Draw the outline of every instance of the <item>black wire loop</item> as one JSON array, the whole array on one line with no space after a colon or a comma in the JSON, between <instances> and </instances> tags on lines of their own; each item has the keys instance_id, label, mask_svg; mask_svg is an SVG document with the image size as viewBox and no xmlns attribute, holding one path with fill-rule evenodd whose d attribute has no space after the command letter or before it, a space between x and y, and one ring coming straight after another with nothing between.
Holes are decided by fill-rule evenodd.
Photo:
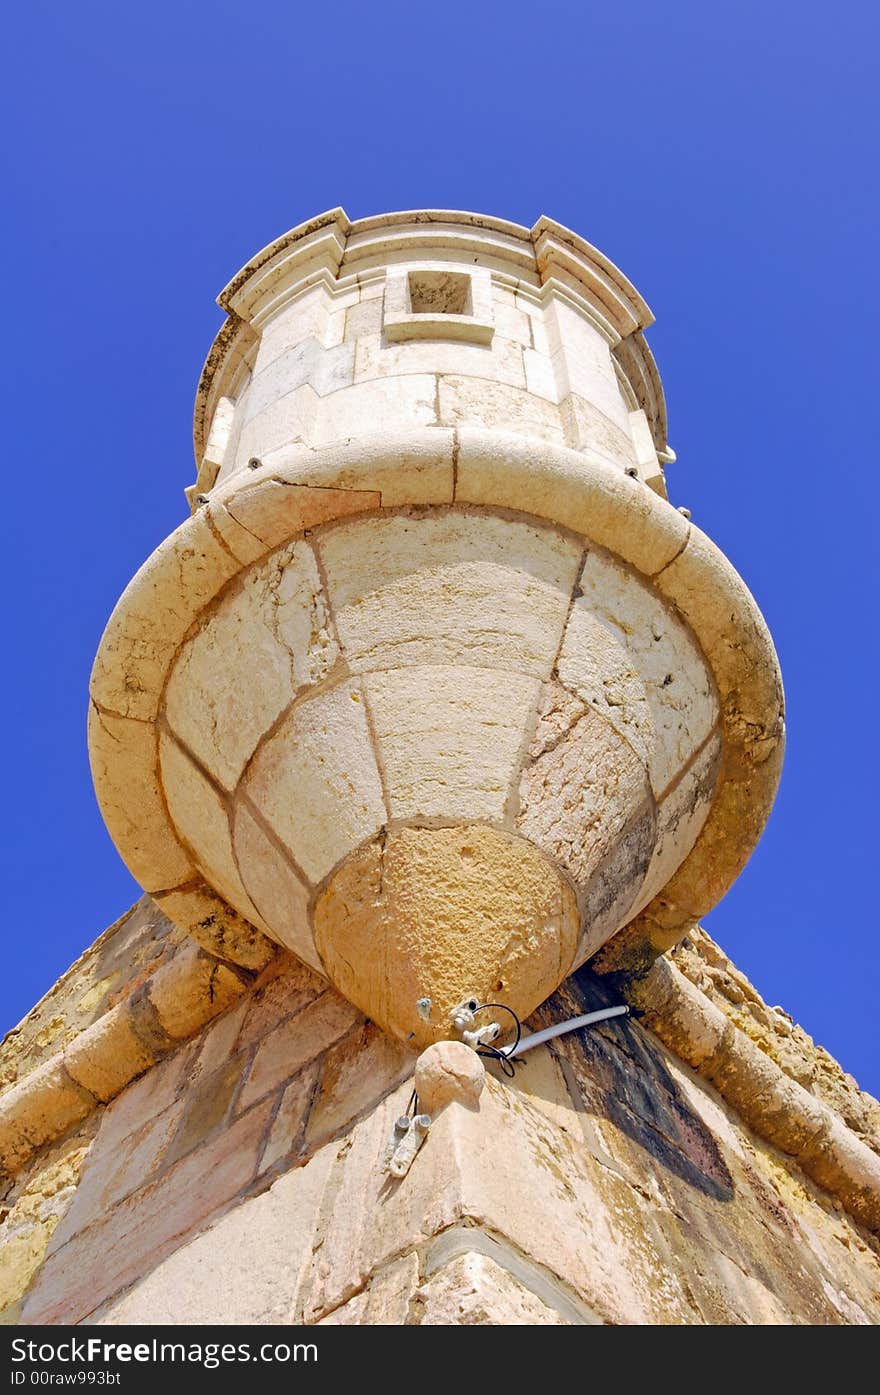
<instances>
[{"instance_id":1,"label":"black wire loop","mask_svg":"<svg viewBox=\"0 0 880 1395\"><path fill-rule=\"evenodd\" d=\"M503 1051L491 1045L484 1045L476 1049L478 1055L494 1060L498 1063L503 1074L510 1079L514 1078L517 1063L514 1058L522 1036L522 1024L515 1011L505 1004L489 1002L481 1005L474 1011L474 1017L479 1012L492 1008L506 1012L514 1019L516 1030L516 1038L512 1047Z\"/></svg>"}]
</instances>

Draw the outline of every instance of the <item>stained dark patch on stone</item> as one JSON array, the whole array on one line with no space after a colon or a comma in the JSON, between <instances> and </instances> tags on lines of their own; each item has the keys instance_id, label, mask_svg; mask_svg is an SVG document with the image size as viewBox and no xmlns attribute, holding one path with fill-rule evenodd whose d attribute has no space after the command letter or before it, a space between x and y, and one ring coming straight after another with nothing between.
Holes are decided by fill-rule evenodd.
<instances>
[{"instance_id":1,"label":"stained dark patch on stone","mask_svg":"<svg viewBox=\"0 0 880 1395\"><path fill-rule=\"evenodd\" d=\"M728 1202L734 1197L734 1182L720 1148L708 1127L692 1108L668 1068L661 1052L653 1047L643 1030L628 1018L620 1018L559 1038L558 1049L566 1058L575 1077L584 1113L608 1120L650 1157L652 1167L674 1175L694 1190L717 1201ZM548 1021L559 1021L615 1002L607 984L584 969L571 977L544 1007L542 1015Z\"/></svg>"}]
</instances>

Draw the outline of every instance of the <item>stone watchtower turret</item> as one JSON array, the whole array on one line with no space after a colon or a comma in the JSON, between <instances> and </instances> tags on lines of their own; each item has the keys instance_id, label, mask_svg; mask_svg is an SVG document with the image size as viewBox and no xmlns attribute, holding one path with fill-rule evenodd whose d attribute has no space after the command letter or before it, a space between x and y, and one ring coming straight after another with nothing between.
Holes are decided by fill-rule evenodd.
<instances>
[{"instance_id":1,"label":"stone watchtower turret","mask_svg":"<svg viewBox=\"0 0 880 1395\"><path fill-rule=\"evenodd\" d=\"M622 931L607 960L629 965L677 941L725 892L755 845L774 795L782 753L782 693L773 647L754 602L726 560L666 497L663 464L670 459L661 386L643 331L652 315L628 280L592 246L546 218L529 230L471 214L414 212L351 223L339 209L281 238L248 263L219 298L228 313L198 387L193 515L149 560L118 603L94 665L91 744L97 791L108 826L132 872L171 918L208 943L254 926L316 969L383 1028L420 1046L450 1034L450 1012L462 999L501 1000L523 1017Z\"/></svg>"},{"instance_id":2,"label":"stone watchtower turret","mask_svg":"<svg viewBox=\"0 0 880 1395\"><path fill-rule=\"evenodd\" d=\"M459 211L407 212L351 222L338 208L282 236L245 265L219 298L227 314L198 383L191 515L149 558L121 597L102 639L92 675L89 738L96 792L111 836L147 897L109 936L119 971L89 1022L68 1013L59 1059L38 1063L39 1111L19 1082L5 1138L8 1167L18 1175L73 1138L86 1169L25 1291L24 1320L172 1321L187 1320L346 1322L840 1321L877 1320L878 1107L779 1010L769 1008L697 925L744 868L776 794L783 750L782 686L772 642L752 596L723 555L667 496L666 405L644 331L653 318L636 289L596 248L547 218L531 228ZM518 1042L533 1014L543 1040ZM572 1030L570 1019L593 1013L605 1021Z\"/></svg>"}]
</instances>

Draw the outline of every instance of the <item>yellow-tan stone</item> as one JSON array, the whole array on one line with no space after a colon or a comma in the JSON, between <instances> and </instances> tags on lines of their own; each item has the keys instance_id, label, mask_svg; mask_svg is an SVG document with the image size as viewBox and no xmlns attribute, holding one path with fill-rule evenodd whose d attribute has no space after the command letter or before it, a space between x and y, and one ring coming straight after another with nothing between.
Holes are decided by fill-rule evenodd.
<instances>
[{"instance_id":1,"label":"yellow-tan stone","mask_svg":"<svg viewBox=\"0 0 880 1395\"><path fill-rule=\"evenodd\" d=\"M719 716L718 703L705 659L690 633L659 595L641 578L602 552L589 550L579 578L580 596L574 601L557 667L560 681L610 722L638 753L648 769L654 794L659 798L710 733Z\"/></svg>"},{"instance_id":2,"label":"yellow-tan stone","mask_svg":"<svg viewBox=\"0 0 880 1395\"><path fill-rule=\"evenodd\" d=\"M480 1002L503 1000L523 1017L533 1010L571 966L580 926L574 893L549 860L528 842L482 825L451 828L404 828L381 835L342 865L318 897L314 913L316 942L327 971L342 992L389 1031L419 1047L452 1033L448 1014L458 1003L474 994ZM420 1015L417 1004L423 997L431 1000L430 1016Z\"/></svg>"}]
</instances>

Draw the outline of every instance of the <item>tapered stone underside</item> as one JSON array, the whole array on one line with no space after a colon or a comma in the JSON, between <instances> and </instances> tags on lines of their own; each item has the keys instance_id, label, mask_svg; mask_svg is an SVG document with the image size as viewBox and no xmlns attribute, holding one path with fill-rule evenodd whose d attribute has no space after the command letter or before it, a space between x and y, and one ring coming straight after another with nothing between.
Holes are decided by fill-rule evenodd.
<instances>
[{"instance_id":1,"label":"tapered stone underside","mask_svg":"<svg viewBox=\"0 0 880 1395\"><path fill-rule=\"evenodd\" d=\"M602 550L533 519L465 508L404 509L332 524L281 547L234 579L178 653L165 692L159 767L170 816L207 882L246 918L319 969L375 1019L407 1039L432 1040L440 1027L414 1019L414 1001L426 995L449 1008L469 993L508 995L517 1011L531 1011L572 967L614 933L665 872L689 851L707 815L714 786L718 705L704 659L686 627L643 581ZM476 861L466 868L468 833L419 829L424 824L472 825ZM454 867L467 876L449 904L435 894ZM501 867L513 890L499 919L495 911ZM359 893L384 877L386 893L376 901ZM474 928L492 923L491 945Z\"/></svg>"},{"instance_id":2,"label":"tapered stone underside","mask_svg":"<svg viewBox=\"0 0 880 1395\"><path fill-rule=\"evenodd\" d=\"M405 828L379 836L345 862L318 896L314 917L316 943L329 975L342 993L391 1032L419 1048L451 1034L450 1012L461 1001L473 996L480 1002L501 1001L525 1018L570 970L578 944L579 916L574 891L549 860L532 845L508 833L477 825L442 829Z\"/></svg>"}]
</instances>

